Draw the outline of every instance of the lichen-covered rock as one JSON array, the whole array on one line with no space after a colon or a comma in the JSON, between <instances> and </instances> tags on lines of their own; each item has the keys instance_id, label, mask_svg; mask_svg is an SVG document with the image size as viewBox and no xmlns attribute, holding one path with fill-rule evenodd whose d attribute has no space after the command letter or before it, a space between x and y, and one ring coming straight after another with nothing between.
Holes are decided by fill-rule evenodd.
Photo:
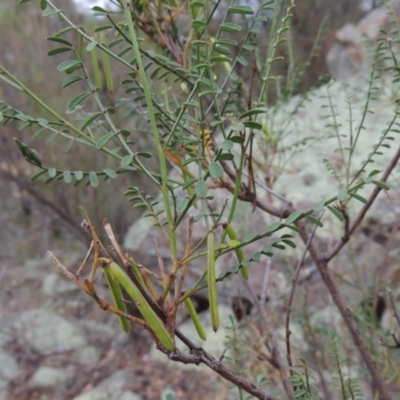
<instances>
[{"instance_id":1,"label":"lichen-covered rock","mask_svg":"<svg viewBox=\"0 0 400 400\"><path fill-rule=\"evenodd\" d=\"M50 311L37 309L24 312L17 319L15 324L21 344L27 346L32 350L42 355L48 355L61 352L68 351L83 347L87 344L87 340L82 331L61 316L57 315Z\"/></svg>"}]
</instances>

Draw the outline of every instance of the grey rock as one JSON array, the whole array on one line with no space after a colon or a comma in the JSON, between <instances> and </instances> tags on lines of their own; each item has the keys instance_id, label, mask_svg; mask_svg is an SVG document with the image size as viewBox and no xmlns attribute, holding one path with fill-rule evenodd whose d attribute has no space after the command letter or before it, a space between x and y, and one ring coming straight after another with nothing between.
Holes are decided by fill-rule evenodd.
<instances>
[{"instance_id":1,"label":"grey rock","mask_svg":"<svg viewBox=\"0 0 400 400\"><path fill-rule=\"evenodd\" d=\"M65 370L46 366L42 366L36 371L32 377L30 382L30 386L34 388L49 388L53 387L60 391L65 388L69 379L68 375Z\"/></svg>"},{"instance_id":2,"label":"grey rock","mask_svg":"<svg viewBox=\"0 0 400 400\"><path fill-rule=\"evenodd\" d=\"M73 283L65 279L60 275L55 273L47 274L43 281L42 288L42 292L48 296L53 296L66 293L75 291L79 291L79 287Z\"/></svg>"},{"instance_id":3,"label":"grey rock","mask_svg":"<svg viewBox=\"0 0 400 400\"><path fill-rule=\"evenodd\" d=\"M103 381L97 386L93 389L85 393L76 396L73 400L120 400L125 387L131 384L133 377L133 372L126 370L119 370L114 373Z\"/></svg>"},{"instance_id":4,"label":"grey rock","mask_svg":"<svg viewBox=\"0 0 400 400\"><path fill-rule=\"evenodd\" d=\"M7 380L0 377L0 400L8 400L9 394L9 385Z\"/></svg>"},{"instance_id":5,"label":"grey rock","mask_svg":"<svg viewBox=\"0 0 400 400\"><path fill-rule=\"evenodd\" d=\"M0 350L0 378L2 378L8 380L12 380L16 378L18 374L18 364L14 357L5 351L1 349Z\"/></svg>"},{"instance_id":6,"label":"grey rock","mask_svg":"<svg viewBox=\"0 0 400 400\"><path fill-rule=\"evenodd\" d=\"M5 345L13 340L15 336L14 331L13 324L15 316L13 314L6 312L0 312L0 347Z\"/></svg>"},{"instance_id":7,"label":"grey rock","mask_svg":"<svg viewBox=\"0 0 400 400\"><path fill-rule=\"evenodd\" d=\"M93 340L110 340L114 338L120 331L118 324L111 325L91 320L83 320L78 322L87 333L88 337L89 337Z\"/></svg>"},{"instance_id":8,"label":"grey rock","mask_svg":"<svg viewBox=\"0 0 400 400\"><path fill-rule=\"evenodd\" d=\"M331 76L337 79L344 80L352 77L360 73L365 73L367 70L368 57L366 47L367 42L374 48L377 44L376 40L381 34L380 32L383 28L390 32L390 26L389 21L390 19L387 7L379 7L369 12L365 17L361 19L357 25L347 24L338 30L335 35L336 41L327 54L326 58L329 72Z\"/></svg>"},{"instance_id":9,"label":"grey rock","mask_svg":"<svg viewBox=\"0 0 400 400\"><path fill-rule=\"evenodd\" d=\"M186 321L177 328L186 336L197 346L201 347L210 354L217 358L220 357L225 347L226 339L226 335L229 333L226 327L231 325L230 321L228 316L233 314L231 308L222 304L219 307L219 311L220 323L218 331L214 333L211 322L210 313L206 312L200 313L199 317L203 325L207 340L205 342L199 337L191 319ZM168 361L167 356L158 350L154 344L150 353L151 358L155 360ZM191 364L185 365L178 363L174 363L174 367L181 367L186 369L192 367L196 369L200 367ZM177 341L177 347L181 345L181 341Z\"/></svg>"},{"instance_id":10,"label":"grey rock","mask_svg":"<svg viewBox=\"0 0 400 400\"><path fill-rule=\"evenodd\" d=\"M55 353L73 350L85 346L88 342L81 330L65 319L60 316L48 311L42 310L31 310L21 314L15 324L19 338L23 345L29 346L33 350L42 355L49 355Z\"/></svg>"},{"instance_id":11,"label":"grey rock","mask_svg":"<svg viewBox=\"0 0 400 400\"><path fill-rule=\"evenodd\" d=\"M93 346L88 346L78 349L74 350L70 356L71 361L76 362L83 365L88 364L92 364L96 363L99 359L100 357L100 353L99 349L98 349Z\"/></svg>"},{"instance_id":12,"label":"grey rock","mask_svg":"<svg viewBox=\"0 0 400 400\"><path fill-rule=\"evenodd\" d=\"M142 400L142 398L141 396L134 393L130 391L126 391L121 395L120 400Z\"/></svg>"}]
</instances>

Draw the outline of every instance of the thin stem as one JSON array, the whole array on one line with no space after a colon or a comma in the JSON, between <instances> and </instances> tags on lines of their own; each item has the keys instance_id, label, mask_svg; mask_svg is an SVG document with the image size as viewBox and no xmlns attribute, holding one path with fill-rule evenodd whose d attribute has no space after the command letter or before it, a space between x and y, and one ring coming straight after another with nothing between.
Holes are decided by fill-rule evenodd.
<instances>
[{"instance_id":1,"label":"thin stem","mask_svg":"<svg viewBox=\"0 0 400 400\"><path fill-rule=\"evenodd\" d=\"M158 129L156 120L150 91L146 73L141 56L138 43L129 8L134 7L130 0L122 0L123 7L126 20L128 27L135 56L139 71L139 75L146 101L153 135L155 142L160 164L161 182L161 189L163 196L167 218L170 229L170 244L172 260L175 264L177 255L176 235L173 226L173 218L169 196L167 169L165 156L161 144L160 135Z\"/></svg>"}]
</instances>

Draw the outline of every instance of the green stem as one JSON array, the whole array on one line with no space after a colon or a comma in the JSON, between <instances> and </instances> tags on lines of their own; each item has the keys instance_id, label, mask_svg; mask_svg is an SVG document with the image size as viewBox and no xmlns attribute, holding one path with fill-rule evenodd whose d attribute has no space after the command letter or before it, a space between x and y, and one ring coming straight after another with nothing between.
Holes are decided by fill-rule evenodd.
<instances>
[{"instance_id":1,"label":"green stem","mask_svg":"<svg viewBox=\"0 0 400 400\"><path fill-rule=\"evenodd\" d=\"M167 218L170 229L170 244L173 264L176 262L177 253L176 236L173 224L173 219L168 190L168 181L166 159L162 147L156 120L150 91L146 73L141 56L138 43L129 8L133 6L131 0L122 0L125 17L127 23L130 36L139 71L139 75L146 101L149 113L150 122L155 143L159 159L161 178L161 189L163 196Z\"/></svg>"}]
</instances>

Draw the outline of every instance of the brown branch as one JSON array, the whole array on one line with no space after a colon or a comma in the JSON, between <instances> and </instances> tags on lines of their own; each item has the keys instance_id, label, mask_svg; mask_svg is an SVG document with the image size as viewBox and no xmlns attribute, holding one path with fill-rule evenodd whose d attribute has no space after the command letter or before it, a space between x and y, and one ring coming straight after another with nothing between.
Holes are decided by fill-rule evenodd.
<instances>
[{"instance_id":1,"label":"brown branch","mask_svg":"<svg viewBox=\"0 0 400 400\"><path fill-rule=\"evenodd\" d=\"M291 355L290 334L291 336L290 325L290 318L292 305L297 284L299 274L304 262L304 260L315 234L318 225L315 225L313 230L307 241L305 249L301 258L298 263L297 267L296 267L294 276L292 282L292 286L291 290L287 304L286 319L286 340L287 360L290 367L294 367L293 366Z\"/></svg>"},{"instance_id":2,"label":"brown branch","mask_svg":"<svg viewBox=\"0 0 400 400\"><path fill-rule=\"evenodd\" d=\"M326 287L329 291L335 304L342 316L352 337L354 343L358 349L363 360L372 378L379 395L379 400L391 400L391 397L388 391L375 361L365 339L362 335L354 319L351 311L347 305L340 291L337 283L332 277L328 268L328 263L327 259L319 254L312 242L309 246L309 252L320 273L322 279ZM297 225L300 229L300 235L304 243L308 242L309 238L306 232L303 220L297 223Z\"/></svg>"},{"instance_id":3,"label":"brown branch","mask_svg":"<svg viewBox=\"0 0 400 400\"><path fill-rule=\"evenodd\" d=\"M324 256L325 260L329 261L338 254L343 247L349 240L351 236L364 219L366 214L372 205L378 195L382 189L378 186L376 186L369 198L367 202L363 207L346 234L346 235L341 238L329 253ZM384 173L381 179L381 182L386 182L391 173L397 164L400 158L400 146L397 151Z\"/></svg>"},{"instance_id":4,"label":"brown branch","mask_svg":"<svg viewBox=\"0 0 400 400\"><path fill-rule=\"evenodd\" d=\"M393 309L393 312L396 320L400 328L400 319L395 302L393 296L393 295L390 289L387 290L389 296L390 302Z\"/></svg>"},{"instance_id":5,"label":"brown branch","mask_svg":"<svg viewBox=\"0 0 400 400\"><path fill-rule=\"evenodd\" d=\"M196 348L191 349L189 354L177 351L170 353L161 348L159 349L167 355L171 360L180 362L184 364L193 364L198 365L202 363L206 365L215 372L226 380L234 384L248 393L251 394L257 398L263 400L276 400L276 398L267 394L248 381L248 380L225 366L221 360L215 358L202 349Z\"/></svg>"}]
</instances>

